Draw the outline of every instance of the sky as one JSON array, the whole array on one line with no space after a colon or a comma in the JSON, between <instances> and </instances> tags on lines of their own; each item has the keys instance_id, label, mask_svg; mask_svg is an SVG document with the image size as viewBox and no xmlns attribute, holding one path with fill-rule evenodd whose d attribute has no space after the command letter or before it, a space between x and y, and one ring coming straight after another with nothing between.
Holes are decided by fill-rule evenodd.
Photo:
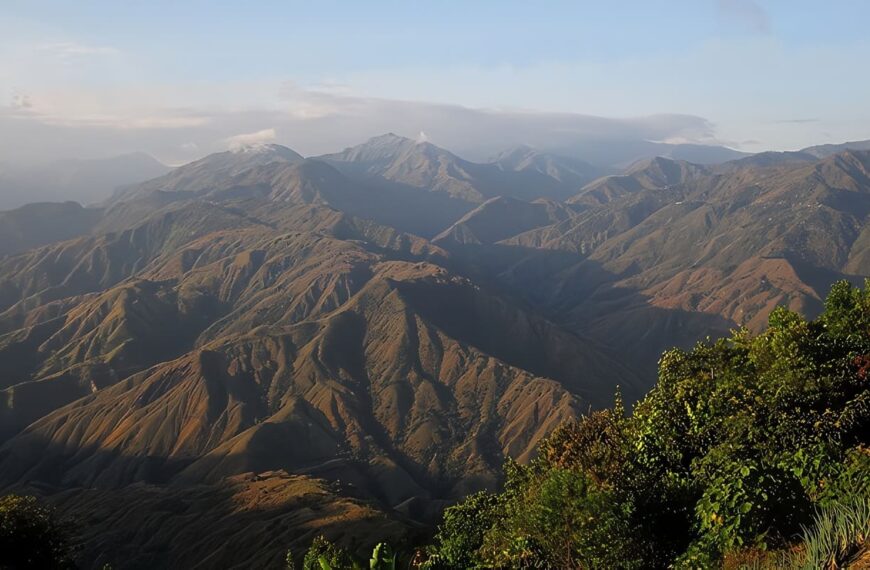
<instances>
[{"instance_id":1,"label":"sky","mask_svg":"<svg viewBox=\"0 0 870 570\"><path fill-rule=\"evenodd\" d=\"M279 142L307 155L335 151L386 131L427 139L450 148L482 153L510 143L544 146L572 139L637 139L724 145L747 151L798 149L808 145L870 138L870 75L865 72L870 49L870 3L865 0L807 0L507 1L217 1L88 1L4 0L0 6L0 162L107 156L142 150L170 163L179 163L244 142Z\"/></svg>"}]
</instances>

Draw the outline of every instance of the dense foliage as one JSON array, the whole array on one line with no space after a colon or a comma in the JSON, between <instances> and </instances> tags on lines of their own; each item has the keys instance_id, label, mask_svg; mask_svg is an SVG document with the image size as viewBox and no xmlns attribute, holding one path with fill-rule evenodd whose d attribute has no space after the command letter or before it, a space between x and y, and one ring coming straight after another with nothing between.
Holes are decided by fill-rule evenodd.
<instances>
[{"instance_id":1,"label":"dense foliage","mask_svg":"<svg viewBox=\"0 0 870 570\"><path fill-rule=\"evenodd\" d=\"M866 552L867 545L870 540L870 499L860 498L851 503L830 505L820 510L814 525L805 532L802 543L804 547L801 551L791 556L792 567L810 570L821 568L843 568L863 553L865 558L870 557L870 553Z\"/></svg>"},{"instance_id":2,"label":"dense foliage","mask_svg":"<svg viewBox=\"0 0 870 570\"><path fill-rule=\"evenodd\" d=\"M0 568L21 570L28 569L40 570L73 568L70 540L70 527L58 519L52 509L39 503L35 497L29 496L8 495L0 498Z\"/></svg>"},{"instance_id":3,"label":"dense foliage","mask_svg":"<svg viewBox=\"0 0 870 570\"><path fill-rule=\"evenodd\" d=\"M701 343L688 351L674 349L661 356L657 386L626 416L619 398L612 409L596 412L555 432L542 447L539 458L527 466L507 463L505 489L499 494L478 494L447 510L426 564L430 568L617 568L714 567L749 552L763 553L798 545L804 532L808 554L836 527L824 517L844 520L842 505L865 505L870 492L870 311L870 285L862 291L842 281L833 287L820 318L809 322L782 307L771 313L768 330L756 337L741 329L725 340ZM848 528L866 528L866 521L850 521ZM836 513L822 516L810 533L816 513ZM859 542L867 536L853 531Z\"/></svg>"},{"instance_id":4,"label":"dense foliage","mask_svg":"<svg viewBox=\"0 0 870 570\"><path fill-rule=\"evenodd\" d=\"M350 552L336 545L322 536L318 536L312 543L303 560L303 570L360 570L367 566L355 558ZM387 543L379 543L373 549L367 567L371 570L396 570L396 554ZM295 566L291 552L287 552L286 570L293 570Z\"/></svg>"}]
</instances>

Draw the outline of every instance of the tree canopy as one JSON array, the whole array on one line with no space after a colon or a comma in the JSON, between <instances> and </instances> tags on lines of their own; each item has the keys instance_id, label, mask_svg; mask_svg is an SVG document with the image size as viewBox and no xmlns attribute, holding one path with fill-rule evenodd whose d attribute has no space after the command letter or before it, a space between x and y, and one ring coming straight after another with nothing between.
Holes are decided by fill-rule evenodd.
<instances>
[{"instance_id":1,"label":"tree canopy","mask_svg":"<svg viewBox=\"0 0 870 570\"><path fill-rule=\"evenodd\" d=\"M70 526L59 520L51 508L41 504L33 496L8 495L0 498L0 568L20 570L32 569L38 570L74 568L70 543Z\"/></svg>"},{"instance_id":2,"label":"tree canopy","mask_svg":"<svg viewBox=\"0 0 870 570\"><path fill-rule=\"evenodd\" d=\"M861 290L844 281L833 285L822 315L811 322L782 307L772 312L766 332L755 336L742 328L723 340L701 342L690 350L671 349L660 358L658 385L626 415L618 394L615 405L560 428L541 446L539 457L527 466L507 463L503 492L476 494L447 510L431 550L428 568L617 568L714 567L745 552L768 552L792 547L820 510L865 503L870 495L870 284Z\"/></svg>"}]
</instances>

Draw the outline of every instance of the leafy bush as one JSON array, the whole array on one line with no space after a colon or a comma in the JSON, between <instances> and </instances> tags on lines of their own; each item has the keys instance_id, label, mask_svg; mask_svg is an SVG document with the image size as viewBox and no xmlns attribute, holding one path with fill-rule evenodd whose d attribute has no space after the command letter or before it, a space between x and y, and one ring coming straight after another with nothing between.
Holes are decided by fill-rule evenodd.
<instances>
[{"instance_id":1,"label":"leafy bush","mask_svg":"<svg viewBox=\"0 0 870 570\"><path fill-rule=\"evenodd\" d=\"M499 506L502 502L498 496L486 493L476 493L468 497L462 502L445 510L443 521L436 538L439 547L431 552L434 558L430 564L431 568L473 568L483 562L477 552L483 544L485 533L494 526L500 514Z\"/></svg>"},{"instance_id":2,"label":"leafy bush","mask_svg":"<svg viewBox=\"0 0 870 570\"><path fill-rule=\"evenodd\" d=\"M317 536L304 557L303 568L307 570L360 570L364 567L346 550L339 547L322 536ZM373 549L369 561L369 570L395 570L397 563L397 553L386 543L379 543ZM287 568L294 568L292 554L288 551L286 557Z\"/></svg>"},{"instance_id":3,"label":"leafy bush","mask_svg":"<svg viewBox=\"0 0 870 570\"><path fill-rule=\"evenodd\" d=\"M396 561L397 555L387 543L379 543L374 548L369 562L370 570L395 570L396 566Z\"/></svg>"},{"instance_id":4,"label":"leafy bush","mask_svg":"<svg viewBox=\"0 0 870 570\"><path fill-rule=\"evenodd\" d=\"M41 505L34 496L8 495L0 498L0 568L29 569L57 569L74 568L70 538L71 530L70 525L60 522L52 508Z\"/></svg>"},{"instance_id":5,"label":"leafy bush","mask_svg":"<svg viewBox=\"0 0 870 570\"><path fill-rule=\"evenodd\" d=\"M487 534L481 551L487 564L497 567L513 567L534 562L536 567L563 568L587 567L604 568L640 566L640 561L632 560L629 515L610 490L595 482L588 474L581 471L554 467L532 475L532 481L506 505L503 517Z\"/></svg>"},{"instance_id":6,"label":"leafy bush","mask_svg":"<svg viewBox=\"0 0 870 570\"><path fill-rule=\"evenodd\" d=\"M847 567L857 555L870 548L870 500L865 498L848 504L832 504L819 511L813 526L805 531L803 538L803 553L797 557L795 567L809 570Z\"/></svg>"},{"instance_id":7,"label":"leafy bush","mask_svg":"<svg viewBox=\"0 0 870 570\"><path fill-rule=\"evenodd\" d=\"M305 555L302 566L303 570L343 570L358 567L354 562L353 558L350 553L334 544L323 536L319 536L314 539L311 546Z\"/></svg>"},{"instance_id":8,"label":"leafy bush","mask_svg":"<svg viewBox=\"0 0 870 570\"><path fill-rule=\"evenodd\" d=\"M757 564L775 564L794 546L814 507L824 513L805 542L809 565L838 559L866 537L867 512L851 507L848 517L840 504L867 505L870 489L870 286L861 291L842 281L834 285L820 317L811 322L782 307L771 312L767 331L755 336L741 329L722 341L699 343L691 350L670 350L660 358L658 383L627 417L618 396L615 406L558 429L540 448L539 458L526 468L507 462L505 488L500 494L477 494L447 511L431 551L431 568L508 567L655 568L720 566L725 560L755 559ZM782 554L764 554L779 547Z\"/></svg>"},{"instance_id":9,"label":"leafy bush","mask_svg":"<svg viewBox=\"0 0 870 570\"><path fill-rule=\"evenodd\" d=\"M696 509L700 531L706 536L708 544L721 551L744 546L765 548L772 544L781 544L798 531L807 518L809 510L809 501L796 477L783 469L751 458L743 458L727 452L718 454L712 453L703 459L704 468L709 474L705 479L704 492L697 504Z\"/></svg>"}]
</instances>

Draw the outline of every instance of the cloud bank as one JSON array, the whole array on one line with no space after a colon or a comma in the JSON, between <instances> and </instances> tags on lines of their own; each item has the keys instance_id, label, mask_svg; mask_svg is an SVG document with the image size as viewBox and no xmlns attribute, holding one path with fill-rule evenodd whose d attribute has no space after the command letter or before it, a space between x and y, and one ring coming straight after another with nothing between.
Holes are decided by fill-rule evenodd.
<instances>
[{"instance_id":1,"label":"cloud bank","mask_svg":"<svg viewBox=\"0 0 870 570\"><path fill-rule=\"evenodd\" d=\"M518 110L472 108L455 105L345 95L340 89L303 89L290 82L272 85L227 86L219 91L212 86L196 86L179 98L178 87L78 92L67 89L57 93L16 93L8 105L0 107L0 155L8 160L31 162L74 156L93 157L143 150L173 164L196 158L203 154L246 145L270 142L282 143L308 156L344 149L379 133L394 132L416 139L424 132L426 139L477 160L521 143L549 149L624 141L667 141L716 142L714 126L704 118L691 115L668 114L629 118L610 118L570 113L548 113ZM272 92L273 96L252 104L240 94ZM204 101L195 110L183 105L186 100ZM207 93L220 92L220 99L208 99Z\"/></svg>"},{"instance_id":2,"label":"cloud bank","mask_svg":"<svg viewBox=\"0 0 870 570\"><path fill-rule=\"evenodd\" d=\"M240 134L225 138L227 145L230 150L238 150L247 147L261 145L274 142L278 139L275 128L269 128L250 133Z\"/></svg>"}]
</instances>

